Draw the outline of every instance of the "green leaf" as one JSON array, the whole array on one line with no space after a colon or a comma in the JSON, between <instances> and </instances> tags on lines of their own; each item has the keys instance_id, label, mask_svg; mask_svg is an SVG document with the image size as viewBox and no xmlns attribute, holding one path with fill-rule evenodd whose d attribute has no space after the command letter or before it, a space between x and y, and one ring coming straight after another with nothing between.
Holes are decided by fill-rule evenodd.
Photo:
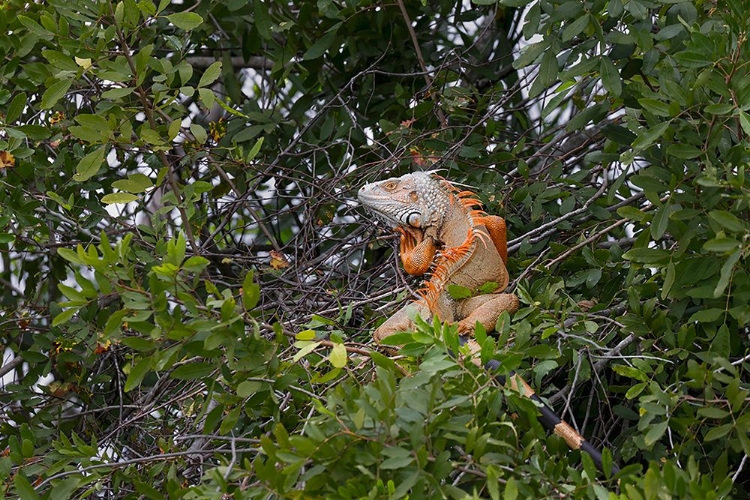
<instances>
[{"instance_id":1,"label":"green leaf","mask_svg":"<svg viewBox=\"0 0 750 500\"><path fill-rule=\"evenodd\" d=\"M53 482L50 492L49 500L68 500L76 489L80 486L81 478L73 476L60 481Z\"/></svg>"},{"instance_id":2,"label":"green leaf","mask_svg":"<svg viewBox=\"0 0 750 500\"><path fill-rule=\"evenodd\" d=\"M232 430L236 425L242 412L243 408L242 406L237 406L237 407L228 412L222 420L220 425L219 432L221 435L225 435L232 431Z\"/></svg>"},{"instance_id":3,"label":"green leaf","mask_svg":"<svg viewBox=\"0 0 750 500\"><path fill-rule=\"evenodd\" d=\"M210 263L210 261L204 257L200 256L192 256L185 261L182 265L182 268L186 271L194 273L199 273L203 271Z\"/></svg>"},{"instance_id":4,"label":"green leaf","mask_svg":"<svg viewBox=\"0 0 750 500\"><path fill-rule=\"evenodd\" d=\"M171 23L182 30L191 30L199 26L203 23L203 18L199 14L192 12L180 12L165 16Z\"/></svg>"},{"instance_id":5,"label":"green leaf","mask_svg":"<svg viewBox=\"0 0 750 500\"><path fill-rule=\"evenodd\" d=\"M204 87L216 81L221 74L222 66L222 61L216 61L209 66L205 71L201 77L199 82L198 87Z\"/></svg>"},{"instance_id":6,"label":"green leaf","mask_svg":"<svg viewBox=\"0 0 750 500\"><path fill-rule=\"evenodd\" d=\"M705 106L704 112L708 114L719 115L730 115L734 111L735 107L734 105L727 103L716 103ZM748 133L747 129L745 133Z\"/></svg>"},{"instance_id":7,"label":"green leaf","mask_svg":"<svg viewBox=\"0 0 750 500\"><path fill-rule=\"evenodd\" d=\"M543 90L556 81L559 71L559 69L556 52L552 50L547 50L543 55L541 60L537 77L532 85L536 89L530 90L530 98L540 94Z\"/></svg>"},{"instance_id":8,"label":"green leaf","mask_svg":"<svg viewBox=\"0 0 750 500\"><path fill-rule=\"evenodd\" d=\"M151 145L161 145L165 144L164 140L158 131L157 131L145 126L140 129L140 137L147 143Z\"/></svg>"},{"instance_id":9,"label":"green leaf","mask_svg":"<svg viewBox=\"0 0 750 500\"><path fill-rule=\"evenodd\" d=\"M608 107L601 104L595 104L584 109L573 116L566 124L566 130L571 131L581 129L590 122L598 123L608 112Z\"/></svg>"},{"instance_id":10,"label":"green leaf","mask_svg":"<svg viewBox=\"0 0 750 500\"><path fill-rule=\"evenodd\" d=\"M543 54L549 47L549 42L541 41L536 43L528 45L522 48L518 57L513 62L513 67L516 69L521 69L535 62L539 56Z\"/></svg>"},{"instance_id":11,"label":"green leaf","mask_svg":"<svg viewBox=\"0 0 750 500\"><path fill-rule=\"evenodd\" d=\"M707 418L718 419L722 419L728 417L730 414L730 412L724 409L713 406L709 406L697 409L697 414Z\"/></svg>"},{"instance_id":12,"label":"green leaf","mask_svg":"<svg viewBox=\"0 0 750 500\"><path fill-rule=\"evenodd\" d=\"M689 144L671 144L667 149L667 153L677 158L686 159L692 159L700 156L704 152L699 148Z\"/></svg>"},{"instance_id":13,"label":"green leaf","mask_svg":"<svg viewBox=\"0 0 750 500\"><path fill-rule=\"evenodd\" d=\"M200 144L204 144L208 137L207 133L203 127L196 123L191 123L189 127L190 132L192 133L196 141Z\"/></svg>"},{"instance_id":14,"label":"green leaf","mask_svg":"<svg viewBox=\"0 0 750 500\"><path fill-rule=\"evenodd\" d=\"M719 328L710 345L709 351L725 359L729 357L731 349L730 340L730 333L726 324L722 324Z\"/></svg>"},{"instance_id":15,"label":"green leaf","mask_svg":"<svg viewBox=\"0 0 750 500\"><path fill-rule=\"evenodd\" d=\"M138 199L138 196L130 193L122 192L115 193L111 193L103 196L101 200L103 204L116 204L129 203L134 201Z\"/></svg>"},{"instance_id":16,"label":"green leaf","mask_svg":"<svg viewBox=\"0 0 750 500\"><path fill-rule=\"evenodd\" d=\"M269 5L265 2L259 0L253 1L253 13L254 25L261 37L266 40L270 40L272 36L272 32L273 22L269 14Z\"/></svg>"},{"instance_id":17,"label":"green leaf","mask_svg":"<svg viewBox=\"0 0 750 500\"><path fill-rule=\"evenodd\" d=\"M42 53L43 57L53 66L62 70L76 72L79 67L73 59L59 51L51 50L43 50Z\"/></svg>"},{"instance_id":18,"label":"green leaf","mask_svg":"<svg viewBox=\"0 0 750 500\"><path fill-rule=\"evenodd\" d=\"M618 144L628 146L638 137L626 128L616 124L608 123L602 127L601 131L604 136Z\"/></svg>"},{"instance_id":19,"label":"green leaf","mask_svg":"<svg viewBox=\"0 0 750 500\"><path fill-rule=\"evenodd\" d=\"M668 104L662 101L656 99L650 98L643 98L638 100L638 104L639 103L643 109L656 116L665 117L670 117L671 115Z\"/></svg>"},{"instance_id":20,"label":"green leaf","mask_svg":"<svg viewBox=\"0 0 750 500\"><path fill-rule=\"evenodd\" d=\"M666 299L668 297L675 280L676 276L676 271L674 263L670 261L666 269L664 281L662 288L662 299Z\"/></svg>"},{"instance_id":21,"label":"green leaf","mask_svg":"<svg viewBox=\"0 0 750 500\"><path fill-rule=\"evenodd\" d=\"M216 101L216 95L211 89L205 88L198 89L199 96L205 107L210 109Z\"/></svg>"},{"instance_id":22,"label":"green leaf","mask_svg":"<svg viewBox=\"0 0 750 500\"><path fill-rule=\"evenodd\" d=\"M600 73L604 87L615 96L621 95L622 91L622 83L619 71L616 68L608 56L601 56Z\"/></svg>"},{"instance_id":23,"label":"green leaf","mask_svg":"<svg viewBox=\"0 0 750 500\"><path fill-rule=\"evenodd\" d=\"M655 193L660 193L668 190L668 187L662 180L650 175L644 174L638 174L631 177L631 182L645 191L649 191Z\"/></svg>"},{"instance_id":24,"label":"green leaf","mask_svg":"<svg viewBox=\"0 0 750 500\"><path fill-rule=\"evenodd\" d=\"M485 283L478 288L478 293L481 294L489 294L493 293L498 290L499 286L500 285L496 282L491 282L491 281Z\"/></svg>"},{"instance_id":25,"label":"green leaf","mask_svg":"<svg viewBox=\"0 0 750 500\"><path fill-rule=\"evenodd\" d=\"M624 259L647 264L651 264L665 262L665 263L669 260L671 253L665 250L649 248L634 248L622 255Z\"/></svg>"},{"instance_id":26,"label":"green leaf","mask_svg":"<svg viewBox=\"0 0 750 500\"><path fill-rule=\"evenodd\" d=\"M75 116L74 120L83 126L94 129L109 129L109 125L106 119L100 115L86 114L80 114Z\"/></svg>"},{"instance_id":27,"label":"green leaf","mask_svg":"<svg viewBox=\"0 0 750 500\"><path fill-rule=\"evenodd\" d=\"M244 160L247 162L249 162L255 158L259 152L261 148L264 141L264 137L260 137L254 144L250 151L246 154Z\"/></svg>"},{"instance_id":28,"label":"green leaf","mask_svg":"<svg viewBox=\"0 0 750 500\"><path fill-rule=\"evenodd\" d=\"M124 391L128 392L138 386L139 386L146 374L151 370L153 359L152 357L146 357L139 360L131 369L125 382Z\"/></svg>"},{"instance_id":29,"label":"green leaf","mask_svg":"<svg viewBox=\"0 0 750 500\"><path fill-rule=\"evenodd\" d=\"M613 370L617 373L624 376L638 380L642 382L647 382L648 378L646 374L634 367L629 366L625 365L614 365Z\"/></svg>"},{"instance_id":30,"label":"green leaf","mask_svg":"<svg viewBox=\"0 0 750 500\"><path fill-rule=\"evenodd\" d=\"M714 60L710 55L692 51L684 51L674 55L674 59L682 66L686 68L699 68L714 64Z\"/></svg>"},{"instance_id":31,"label":"green leaf","mask_svg":"<svg viewBox=\"0 0 750 500\"><path fill-rule=\"evenodd\" d=\"M628 10L633 16L636 19L645 19L648 13L648 11L643 4L636 0L630 0L626 6Z\"/></svg>"},{"instance_id":32,"label":"green leaf","mask_svg":"<svg viewBox=\"0 0 750 500\"><path fill-rule=\"evenodd\" d=\"M100 168L105 157L106 149L104 145L87 154L87 155L82 158L77 167L77 172L73 177L74 180L78 182L84 182L94 176Z\"/></svg>"},{"instance_id":33,"label":"green leaf","mask_svg":"<svg viewBox=\"0 0 750 500\"><path fill-rule=\"evenodd\" d=\"M653 240L660 240L667 228L670 214L673 209L672 205L663 205L658 207L653 217L651 226L650 227L650 233Z\"/></svg>"},{"instance_id":34,"label":"green leaf","mask_svg":"<svg viewBox=\"0 0 750 500\"><path fill-rule=\"evenodd\" d=\"M0 233L0 244L7 244L11 243L15 241L15 235L10 233Z\"/></svg>"},{"instance_id":35,"label":"green leaf","mask_svg":"<svg viewBox=\"0 0 750 500\"><path fill-rule=\"evenodd\" d=\"M17 18L21 23L24 26L32 33L43 39L50 39L53 37L53 33L52 33L41 26L40 24L28 17L23 15L18 15Z\"/></svg>"},{"instance_id":36,"label":"green leaf","mask_svg":"<svg viewBox=\"0 0 750 500\"><path fill-rule=\"evenodd\" d=\"M741 242L733 238L722 237L709 240L704 243L703 248L709 251L720 253L724 253L740 248Z\"/></svg>"},{"instance_id":37,"label":"green leaf","mask_svg":"<svg viewBox=\"0 0 750 500\"><path fill-rule=\"evenodd\" d=\"M10 124L16 121L21 115L26 105L27 100L27 96L25 93L21 93L16 95L9 106L8 109L5 120L5 123Z\"/></svg>"},{"instance_id":38,"label":"green leaf","mask_svg":"<svg viewBox=\"0 0 750 500\"><path fill-rule=\"evenodd\" d=\"M707 213L710 219L732 232L739 233L745 233L746 229L744 223L732 213L724 210L714 210Z\"/></svg>"},{"instance_id":39,"label":"green leaf","mask_svg":"<svg viewBox=\"0 0 750 500\"><path fill-rule=\"evenodd\" d=\"M141 498L153 500L164 500L164 496L161 492L151 485L147 483L134 479L132 480L137 492L141 494ZM154 4L147 4L150 5Z\"/></svg>"},{"instance_id":40,"label":"green leaf","mask_svg":"<svg viewBox=\"0 0 750 500\"><path fill-rule=\"evenodd\" d=\"M617 213L620 217L638 222L641 222L648 218L648 214L634 207L630 206L624 206L617 209Z\"/></svg>"},{"instance_id":41,"label":"green leaf","mask_svg":"<svg viewBox=\"0 0 750 500\"><path fill-rule=\"evenodd\" d=\"M307 50L303 56L303 60L312 60L321 57L332 45L336 38L337 32L336 30L329 30L324 36L319 39ZM335 26L338 28L339 24Z\"/></svg>"},{"instance_id":42,"label":"green leaf","mask_svg":"<svg viewBox=\"0 0 750 500\"><path fill-rule=\"evenodd\" d=\"M529 4L530 4L532 0L498 0L499 4L504 6L513 8L524 7ZM492 5L491 3L486 5ZM478 3L479 2L473 2Z\"/></svg>"},{"instance_id":43,"label":"green leaf","mask_svg":"<svg viewBox=\"0 0 750 500\"><path fill-rule=\"evenodd\" d=\"M379 468L382 470L392 470L401 469L408 466L414 461L414 457L410 451L403 448L395 448L386 448L383 453L389 457L381 462Z\"/></svg>"},{"instance_id":44,"label":"green leaf","mask_svg":"<svg viewBox=\"0 0 750 500\"><path fill-rule=\"evenodd\" d=\"M50 109L65 95L72 85L73 80L61 80L48 87L43 94L40 106L43 109Z\"/></svg>"},{"instance_id":45,"label":"green leaf","mask_svg":"<svg viewBox=\"0 0 750 500\"><path fill-rule=\"evenodd\" d=\"M237 396L242 398L246 398L256 393L262 389L266 385L263 383L258 381L250 380L245 380L238 385L236 390Z\"/></svg>"},{"instance_id":46,"label":"green leaf","mask_svg":"<svg viewBox=\"0 0 750 500\"><path fill-rule=\"evenodd\" d=\"M631 400L638 396L647 386L647 383L644 382L633 385L625 394L626 399Z\"/></svg>"},{"instance_id":47,"label":"green leaf","mask_svg":"<svg viewBox=\"0 0 750 500\"><path fill-rule=\"evenodd\" d=\"M15 128L15 130L21 132L31 139L40 141L49 138L51 135L51 131L47 128L41 126L35 125L22 125ZM8 132L13 129L7 129Z\"/></svg>"},{"instance_id":48,"label":"green leaf","mask_svg":"<svg viewBox=\"0 0 750 500\"><path fill-rule=\"evenodd\" d=\"M347 360L347 354L346 349L344 345L339 343L335 343L329 355L329 360L331 364L334 368L342 368L346 366Z\"/></svg>"},{"instance_id":49,"label":"green leaf","mask_svg":"<svg viewBox=\"0 0 750 500\"><path fill-rule=\"evenodd\" d=\"M699 322L700 323L708 323L716 321L726 313L725 309L719 308L710 308L708 309L704 309L696 312L691 315L687 323Z\"/></svg>"},{"instance_id":50,"label":"green leaf","mask_svg":"<svg viewBox=\"0 0 750 500\"><path fill-rule=\"evenodd\" d=\"M99 128L96 129L87 127L77 126L72 126L68 129L73 136L81 140L90 144L99 144L104 142L108 136L107 131Z\"/></svg>"},{"instance_id":51,"label":"green leaf","mask_svg":"<svg viewBox=\"0 0 750 500\"><path fill-rule=\"evenodd\" d=\"M746 135L750 136L750 115L746 112L742 110L739 110L739 117L741 126Z\"/></svg>"},{"instance_id":52,"label":"green leaf","mask_svg":"<svg viewBox=\"0 0 750 500\"><path fill-rule=\"evenodd\" d=\"M102 97L106 99L118 100L131 94L136 89L128 87L123 88L114 88L106 91L102 93Z\"/></svg>"},{"instance_id":53,"label":"green leaf","mask_svg":"<svg viewBox=\"0 0 750 500\"><path fill-rule=\"evenodd\" d=\"M77 307L73 307L67 309L56 315L52 322L53 327L66 323L78 312L79 308Z\"/></svg>"},{"instance_id":54,"label":"green leaf","mask_svg":"<svg viewBox=\"0 0 750 500\"><path fill-rule=\"evenodd\" d=\"M181 130L181 120L175 119L169 124L167 137L168 141L173 141L177 137Z\"/></svg>"},{"instance_id":55,"label":"green leaf","mask_svg":"<svg viewBox=\"0 0 750 500\"><path fill-rule=\"evenodd\" d=\"M64 259L70 262L75 264L82 265L83 261L81 260L76 252L67 248L61 248L63 247L57 249L57 253Z\"/></svg>"},{"instance_id":56,"label":"green leaf","mask_svg":"<svg viewBox=\"0 0 750 500\"><path fill-rule=\"evenodd\" d=\"M20 471L14 474L13 482L15 487L15 492L20 500L36 500L40 498L39 494L38 494L30 483Z\"/></svg>"},{"instance_id":57,"label":"green leaf","mask_svg":"<svg viewBox=\"0 0 750 500\"><path fill-rule=\"evenodd\" d=\"M301 341L294 344L299 350L292 358L293 362L297 362L304 357L312 352L320 346L320 342Z\"/></svg>"},{"instance_id":58,"label":"green leaf","mask_svg":"<svg viewBox=\"0 0 750 500\"><path fill-rule=\"evenodd\" d=\"M139 337L126 337L121 339L121 343L126 346L136 351L143 352L149 352L156 348L156 343L152 340ZM119 320L120 324L122 320L122 315Z\"/></svg>"},{"instance_id":59,"label":"green leaf","mask_svg":"<svg viewBox=\"0 0 750 500\"><path fill-rule=\"evenodd\" d=\"M171 372L170 377L174 379L183 380L191 380L203 378L211 374L216 368L214 364L202 362L194 362L180 366Z\"/></svg>"},{"instance_id":60,"label":"green leaf","mask_svg":"<svg viewBox=\"0 0 750 500\"><path fill-rule=\"evenodd\" d=\"M514 478L510 477L506 482L504 494L503 499L506 500L517 500L519 492L518 487Z\"/></svg>"},{"instance_id":61,"label":"green leaf","mask_svg":"<svg viewBox=\"0 0 750 500\"><path fill-rule=\"evenodd\" d=\"M465 287L458 285L452 284L447 285L447 290L451 297L456 300L460 300L470 298L473 294L471 290Z\"/></svg>"},{"instance_id":62,"label":"green leaf","mask_svg":"<svg viewBox=\"0 0 750 500\"><path fill-rule=\"evenodd\" d=\"M149 177L144 174L138 173L133 174L129 174L127 179L123 179L112 182L112 187L127 192L136 194L144 192L153 187L153 183Z\"/></svg>"},{"instance_id":63,"label":"green leaf","mask_svg":"<svg viewBox=\"0 0 750 500\"><path fill-rule=\"evenodd\" d=\"M316 338L316 334L314 330L309 329L301 331L295 335L295 339L299 341L310 341L315 339Z\"/></svg>"},{"instance_id":64,"label":"green leaf","mask_svg":"<svg viewBox=\"0 0 750 500\"><path fill-rule=\"evenodd\" d=\"M703 440L704 442L708 442L716 440L721 438L727 435L732 431L733 427L733 423L728 423L711 429L707 432Z\"/></svg>"},{"instance_id":65,"label":"green leaf","mask_svg":"<svg viewBox=\"0 0 750 500\"><path fill-rule=\"evenodd\" d=\"M257 304L260 297L260 286L254 282L252 270L246 274L243 282L242 291L242 297L243 305L246 311L251 311Z\"/></svg>"},{"instance_id":66,"label":"green leaf","mask_svg":"<svg viewBox=\"0 0 750 500\"><path fill-rule=\"evenodd\" d=\"M60 282L57 286L61 293L69 300L74 301L86 302L86 297L78 290L74 288L61 283Z\"/></svg>"},{"instance_id":67,"label":"green leaf","mask_svg":"<svg viewBox=\"0 0 750 500\"><path fill-rule=\"evenodd\" d=\"M668 426L668 421L664 421L656 424L653 424L649 430L644 437L644 439L646 446L650 447L660 439L664 434Z\"/></svg>"},{"instance_id":68,"label":"green leaf","mask_svg":"<svg viewBox=\"0 0 750 500\"><path fill-rule=\"evenodd\" d=\"M586 13L579 17L572 22L567 24L567 25L563 31L561 37L563 42L567 42L580 34L588 25L590 21L590 14Z\"/></svg>"},{"instance_id":69,"label":"green leaf","mask_svg":"<svg viewBox=\"0 0 750 500\"><path fill-rule=\"evenodd\" d=\"M671 124L671 121L664 121L655 126L648 129L638 134L637 138L633 143L633 150L639 151L647 148L658 140L661 140L664 134Z\"/></svg>"}]
</instances>

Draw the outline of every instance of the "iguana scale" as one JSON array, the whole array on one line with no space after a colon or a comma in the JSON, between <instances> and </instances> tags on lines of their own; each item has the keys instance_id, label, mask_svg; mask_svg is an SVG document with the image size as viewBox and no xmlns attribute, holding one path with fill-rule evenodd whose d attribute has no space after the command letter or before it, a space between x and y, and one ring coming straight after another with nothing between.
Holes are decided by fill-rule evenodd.
<instances>
[{"instance_id":1,"label":"iguana scale","mask_svg":"<svg viewBox=\"0 0 750 500\"><path fill-rule=\"evenodd\" d=\"M506 311L512 313L518 309L518 297L504 292L508 285L506 225L501 217L489 215L482 211L480 202L472 192L459 190L446 180L432 172L416 172L400 177L366 184L359 190L358 199L367 210L400 234L399 254L406 272L415 276L431 275L420 291L421 298L398 311L373 332L373 337L377 343L398 332L415 330L415 325L410 316L410 308L415 308L418 315L429 322L435 315L443 322L456 323L463 340L468 342L472 353L480 348L471 338L477 322L481 323L487 332L493 331L501 314ZM514 374L509 378L511 387L537 403L541 413L540 422L549 430L562 437L571 448L587 452L598 466L602 467L601 454L540 399L523 379ZM459 300L452 298L448 290L450 285L458 285L474 292L471 297ZM494 293L480 293L481 286L492 282L498 284ZM493 360L486 367L496 372L500 364ZM505 377L497 377L501 383L505 384Z\"/></svg>"}]
</instances>

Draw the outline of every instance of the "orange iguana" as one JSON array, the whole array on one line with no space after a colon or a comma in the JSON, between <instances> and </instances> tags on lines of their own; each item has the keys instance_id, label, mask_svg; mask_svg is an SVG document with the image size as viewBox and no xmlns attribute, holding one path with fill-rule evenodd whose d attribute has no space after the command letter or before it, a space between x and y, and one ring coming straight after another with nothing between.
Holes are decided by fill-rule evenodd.
<instances>
[{"instance_id":1,"label":"orange iguana","mask_svg":"<svg viewBox=\"0 0 750 500\"><path fill-rule=\"evenodd\" d=\"M359 190L358 197L365 209L400 233L400 258L407 273L416 277L431 273L422 290L420 299L398 311L375 330L373 337L378 344L385 338L398 332L412 331L416 328L409 309L415 309L418 315L429 322L435 314L443 322L456 323L463 340L469 343L470 351L475 352L480 348L471 337L477 322L481 323L487 332L493 331L501 314L506 311L512 313L518 309L518 297L504 292L509 280L505 264L507 260L506 224L503 218L486 214L473 193L459 190L446 180L432 172L415 172L401 177L367 184ZM591 455L598 468L602 467L601 454L570 426L559 418L534 392L526 382L515 374L510 377L511 386L537 403L541 413L540 422L549 430L559 435L574 449L580 449ZM449 292L449 285L457 285L471 290L474 294L468 298L455 300ZM495 293L481 293L487 283L496 283ZM497 372L499 363L493 360L485 367ZM504 377L497 377L501 383L505 383Z\"/></svg>"}]
</instances>

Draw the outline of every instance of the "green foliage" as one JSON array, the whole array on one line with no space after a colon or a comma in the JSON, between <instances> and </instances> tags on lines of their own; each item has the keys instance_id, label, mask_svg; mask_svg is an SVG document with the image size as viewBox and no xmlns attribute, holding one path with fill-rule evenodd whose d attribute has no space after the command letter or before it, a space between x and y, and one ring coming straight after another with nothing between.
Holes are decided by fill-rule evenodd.
<instances>
[{"instance_id":1,"label":"green foliage","mask_svg":"<svg viewBox=\"0 0 750 500\"><path fill-rule=\"evenodd\" d=\"M0 480L4 496L23 498L339 498L723 498L748 496L750 271L748 261L750 87L747 13L740 3L622 0L419 2L141 1L2 1L0 20L0 328ZM488 375L447 355L460 350L454 329L436 323L388 340L404 346L397 362L362 345L385 313L407 301L409 286L395 270L389 244L380 244L349 200L363 182L414 168L438 168L450 179L474 186L489 212L506 216L511 234L509 268L523 308L499 320L496 336L477 332L483 360L498 359L506 372L516 370L623 470L615 478L596 472L591 460L542 432L533 403L494 384Z\"/></svg>"}]
</instances>

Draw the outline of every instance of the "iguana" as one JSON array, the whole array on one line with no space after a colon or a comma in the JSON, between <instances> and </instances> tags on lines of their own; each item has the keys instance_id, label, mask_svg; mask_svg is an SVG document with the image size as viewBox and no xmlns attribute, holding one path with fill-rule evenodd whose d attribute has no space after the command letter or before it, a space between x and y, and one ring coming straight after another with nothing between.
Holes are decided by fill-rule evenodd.
<instances>
[{"instance_id":1,"label":"iguana","mask_svg":"<svg viewBox=\"0 0 750 500\"><path fill-rule=\"evenodd\" d=\"M431 275L420 291L421 298L399 310L374 331L373 336L378 344L394 333L415 330L412 310L429 323L434 315L446 323L456 323L463 341L468 342L472 354L480 349L472 338L477 321L489 332L494 330L498 319L503 312L515 312L518 307L518 297L504 292L508 285L506 223L501 217L486 214L474 193L460 190L433 172L415 172L402 176L364 185L358 192L358 199L367 210L400 234L399 254L406 272L414 276ZM571 448L586 451L601 470L602 466L601 453L554 413L519 376L511 374L510 386L538 404L541 414L540 422L549 430L563 438ZM451 284L471 290L472 296L462 299L454 299L449 292ZM496 372L500 364L493 360L485 367ZM494 293L486 293L487 283L496 283ZM505 377L496 377L504 385ZM472 358L478 363L478 356Z\"/></svg>"}]
</instances>

